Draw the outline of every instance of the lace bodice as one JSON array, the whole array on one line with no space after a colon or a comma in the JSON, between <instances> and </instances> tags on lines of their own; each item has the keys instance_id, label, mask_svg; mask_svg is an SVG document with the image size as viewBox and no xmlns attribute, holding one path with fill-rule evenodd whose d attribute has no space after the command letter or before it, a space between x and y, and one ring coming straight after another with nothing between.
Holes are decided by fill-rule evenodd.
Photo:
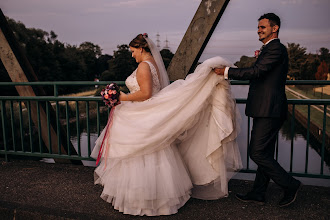
<instances>
[{"instance_id":1,"label":"lace bodice","mask_svg":"<svg viewBox=\"0 0 330 220\"><path fill-rule=\"evenodd\" d=\"M147 63L148 63L149 66L151 71L152 77L152 82L153 80L152 87L152 96L160 91L160 84L156 68L154 66L152 63L148 61L143 61ZM139 84L138 84L136 76L137 69L126 79L125 83L128 88L130 91L130 93L134 93L140 90Z\"/></svg>"}]
</instances>

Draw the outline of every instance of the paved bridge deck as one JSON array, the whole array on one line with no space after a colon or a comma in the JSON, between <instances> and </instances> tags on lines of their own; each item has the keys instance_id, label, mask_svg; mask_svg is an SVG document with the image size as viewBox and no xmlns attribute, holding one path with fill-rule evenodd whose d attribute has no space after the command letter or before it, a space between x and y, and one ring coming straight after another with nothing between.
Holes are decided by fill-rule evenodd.
<instances>
[{"instance_id":1,"label":"paved bridge deck","mask_svg":"<svg viewBox=\"0 0 330 220\"><path fill-rule=\"evenodd\" d=\"M85 167L80 165L64 164L48 164L36 161L28 160L13 160L6 162L0 158L0 219L113 219L131 219L133 216L125 215L113 209L111 205L103 201L99 196L103 187L93 184L93 167ZM185 206L181 208L177 214L169 216L154 217L157 219L319 219L330 219L330 187L304 185L298 195L297 200L292 206L284 208L279 208L277 204L281 197L281 189L276 185L271 182L267 196L267 203L262 206L254 204L243 203L234 198L235 193L242 193L247 191L252 185L251 181L238 180L234 179L229 182L229 187L230 193L229 197L213 201L206 201L194 199L190 199ZM149 218L148 217L135 217L135 219Z\"/></svg>"}]
</instances>

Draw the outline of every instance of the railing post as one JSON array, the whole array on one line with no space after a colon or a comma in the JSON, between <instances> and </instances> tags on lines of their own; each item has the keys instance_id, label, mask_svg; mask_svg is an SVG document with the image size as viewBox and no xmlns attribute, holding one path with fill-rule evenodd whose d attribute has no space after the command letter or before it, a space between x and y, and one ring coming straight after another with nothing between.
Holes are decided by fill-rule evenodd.
<instances>
[{"instance_id":1,"label":"railing post","mask_svg":"<svg viewBox=\"0 0 330 220\"><path fill-rule=\"evenodd\" d=\"M8 154L7 156L8 147L7 132L8 134L7 129L6 112L5 101L1 100L1 111L2 123L3 137L4 143L5 157L5 161L8 162Z\"/></svg>"}]
</instances>

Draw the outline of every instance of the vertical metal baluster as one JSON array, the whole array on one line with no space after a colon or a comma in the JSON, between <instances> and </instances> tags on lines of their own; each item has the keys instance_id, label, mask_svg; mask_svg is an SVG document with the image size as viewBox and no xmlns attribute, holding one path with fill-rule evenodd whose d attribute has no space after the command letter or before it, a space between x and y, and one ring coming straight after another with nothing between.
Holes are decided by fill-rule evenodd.
<instances>
[{"instance_id":1,"label":"vertical metal baluster","mask_svg":"<svg viewBox=\"0 0 330 220\"><path fill-rule=\"evenodd\" d=\"M14 109L13 105L13 101L10 101L10 105L11 119L11 126L12 132L13 146L13 150L16 151L16 141L15 128L15 124L14 113L13 109Z\"/></svg>"},{"instance_id":2,"label":"vertical metal baluster","mask_svg":"<svg viewBox=\"0 0 330 220\"><path fill-rule=\"evenodd\" d=\"M20 129L21 143L22 151L25 152L24 145L24 140L23 125L24 127L22 112L22 104L20 100L19 102L19 113L20 125Z\"/></svg>"},{"instance_id":3,"label":"vertical metal baluster","mask_svg":"<svg viewBox=\"0 0 330 220\"><path fill-rule=\"evenodd\" d=\"M276 139L276 144L275 149L276 157L275 158L277 162L278 160L278 155L279 141L279 134L277 134Z\"/></svg>"},{"instance_id":4,"label":"vertical metal baluster","mask_svg":"<svg viewBox=\"0 0 330 220\"><path fill-rule=\"evenodd\" d=\"M66 101L66 119L67 127L66 125L67 131L67 143L68 155L71 156L70 141L70 129L69 125L70 127L69 122L69 108L68 101Z\"/></svg>"},{"instance_id":5,"label":"vertical metal baluster","mask_svg":"<svg viewBox=\"0 0 330 220\"><path fill-rule=\"evenodd\" d=\"M294 135L295 119L295 104L293 104L292 109L292 117L291 132L291 148L290 163L290 172L292 172L293 162L293 155L294 139Z\"/></svg>"},{"instance_id":6,"label":"vertical metal baluster","mask_svg":"<svg viewBox=\"0 0 330 220\"><path fill-rule=\"evenodd\" d=\"M99 103L97 100L96 104L97 110L96 108L97 114L97 133L99 137L100 134L100 110Z\"/></svg>"},{"instance_id":7,"label":"vertical metal baluster","mask_svg":"<svg viewBox=\"0 0 330 220\"><path fill-rule=\"evenodd\" d=\"M40 110L39 101L36 102L37 106L37 114L38 130L38 134L39 148L39 152L42 153L42 140L41 131L42 133L41 128L40 114Z\"/></svg>"},{"instance_id":8,"label":"vertical metal baluster","mask_svg":"<svg viewBox=\"0 0 330 220\"><path fill-rule=\"evenodd\" d=\"M326 119L327 115L326 114L327 110L327 106L325 103L324 107L323 122L323 129L322 140L321 157L321 175L323 175L324 167L324 158L325 148L325 144L326 128Z\"/></svg>"},{"instance_id":9,"label":"vertical metal baluster","mask_svg":"<svg viewBox=\"0 0 330 220\"><path fill-rule=\"evenodd\" d=\"M76 119L77 135L77 141L78 155L81 156L81 150L80 135L80 125L79 110L79 103L80 102L76 101Z\"/></svg>"},{"instance_id":10,"label":"vertical metal baluster","mask_svg":"<svg viewBox=\"0 0 330 220\"><path fill-rule=\"evenodd\" d=\"M51 135L50 122L50 118L49 105L51 105L51 103L46 102L46 107L47 123L47 127L48 137L49 153L52 154L52 149L53 145L52 147Z\"/></svg>"},{"instance_id":11,"label":"vertical metal baluster","mask_svg":"<svg viewBox=\"0 0 330 220\"><path fill-rule=\"evenodd\" d=\"M6 112L5 101L1 100L1 114L2 122L3 138L4 143L5 157L5 161L8 162L8 154L7 156L8 148L7 138L6 119Z\"/></svg>"},{"instance_id":12,"label":"vertical metal baluster","mask_svg":"<svg viewBox=\"0 0 330 220\"><path fill-rule=\"evenodd\" d=\"M57 84L54 84L54 97L58 97L58 89Z\"/></svg>"},{"instance_id":13,"label":"vertical metal baluster","mask_svg":"<svg viewBox=\"0 0 330 220\"><path fill-rule=\"evenodd\" d=\"M60 128L60 124L59 107L59 103L57 99L56 104L56 116L57 132L57 137L58 151L58 155L61 155L61 141ZM54 97L58 97L58 89L57 84L54 84Z\"/></svg>"},{"instance_id":14,"label":"vertical metal baluster","mask_svg":"<svg viewBox=\"0 0 330 220\"><path fill-rule=\"evenodd\" d=\"M305 173L307 174L308 169L308 165L309 151L309 147L310 131L310 104L308 104L308 111L307 126L307 133L306 148L305 164Z\"/></svg>"},{"instance_id":15,"label":"vertical metal baluster","mask_svg":"<svg viewBox=\"0 0 330 220\"><path fill-rule=\"evenodd\" d=\"M90 128L89 113L89 101L86 101L86 113L87 129L87 141L88 153L88 157L91 153L90 137Z\"/></svg>"},{"instance_id":16,"label":"vertical metal baluster","mask_svg":"<svg viewBox=\"0 0 330 220\"><path fill-rule=\"evenodd\" d=\"M245 169L249 170L249 154L250 140L250 117L248 117L248 123L247 138L247 168Z\"/></svg>"},{"instance_id":17,"label":"vertical metal baluster","mask_svg":"<svg viewBox=\"0 0 330 220\"><path fill-rule=\"evenodd\" d=\"M29 134L30 144L30 150L32 154L34 151L32 132L32 126L31 111L31 101L27 101L28 117Z\"/></svg>"},{"instance_id":18,"label":"vertical metal baluster","mask_svg":"<svg viewBox=\"0 0 330 220\"><path fill-rule=\"evenodd\" d=\"M58 155L61 155L61 146L60 131L60 123L59 108L59 103L57 99L56 104L56 119L57 131L57 135L58 151Z\"/></svg>"}]
</instances>

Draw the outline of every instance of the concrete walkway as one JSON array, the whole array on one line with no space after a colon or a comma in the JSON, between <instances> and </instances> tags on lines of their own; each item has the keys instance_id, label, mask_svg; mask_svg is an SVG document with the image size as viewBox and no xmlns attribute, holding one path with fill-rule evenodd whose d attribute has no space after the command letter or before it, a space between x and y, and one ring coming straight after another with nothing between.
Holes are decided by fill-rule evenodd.
<instances>
[{"instance_id":1,"label":"concrete walkway","mask_svg":"<svg viewBox=\"0 0 330 220\"><path fill-rule=\"evenodd\" d=\"M103 201L99 196L102 191L102 187L93 184L93 167L86 167L78 165L66 164L48 164L37 161L27 160L12 160L9 162L4 162L3 158L0 158L0 219L13 219L17 220L22 219L97 219L147 219L151 217L136 217L124 215L113 209L111 205ZM240 202L233 196L237 193L243 193L250 189L252 185L251 181L236 180L234 179L229 182L229 189L230 193L229 197L212 201L206 201L194 199L190 199L185 206L181 208L177 214L169 216L153 217L153 219L273 219L330 219L330 187L325 187L304 185L298 195L297 200L292 206L284 208L279 208L277 204L281 197L281 189L276 185L271 182L267 196L267 202L264 206Z\"/></svg>"}]
</instances>

